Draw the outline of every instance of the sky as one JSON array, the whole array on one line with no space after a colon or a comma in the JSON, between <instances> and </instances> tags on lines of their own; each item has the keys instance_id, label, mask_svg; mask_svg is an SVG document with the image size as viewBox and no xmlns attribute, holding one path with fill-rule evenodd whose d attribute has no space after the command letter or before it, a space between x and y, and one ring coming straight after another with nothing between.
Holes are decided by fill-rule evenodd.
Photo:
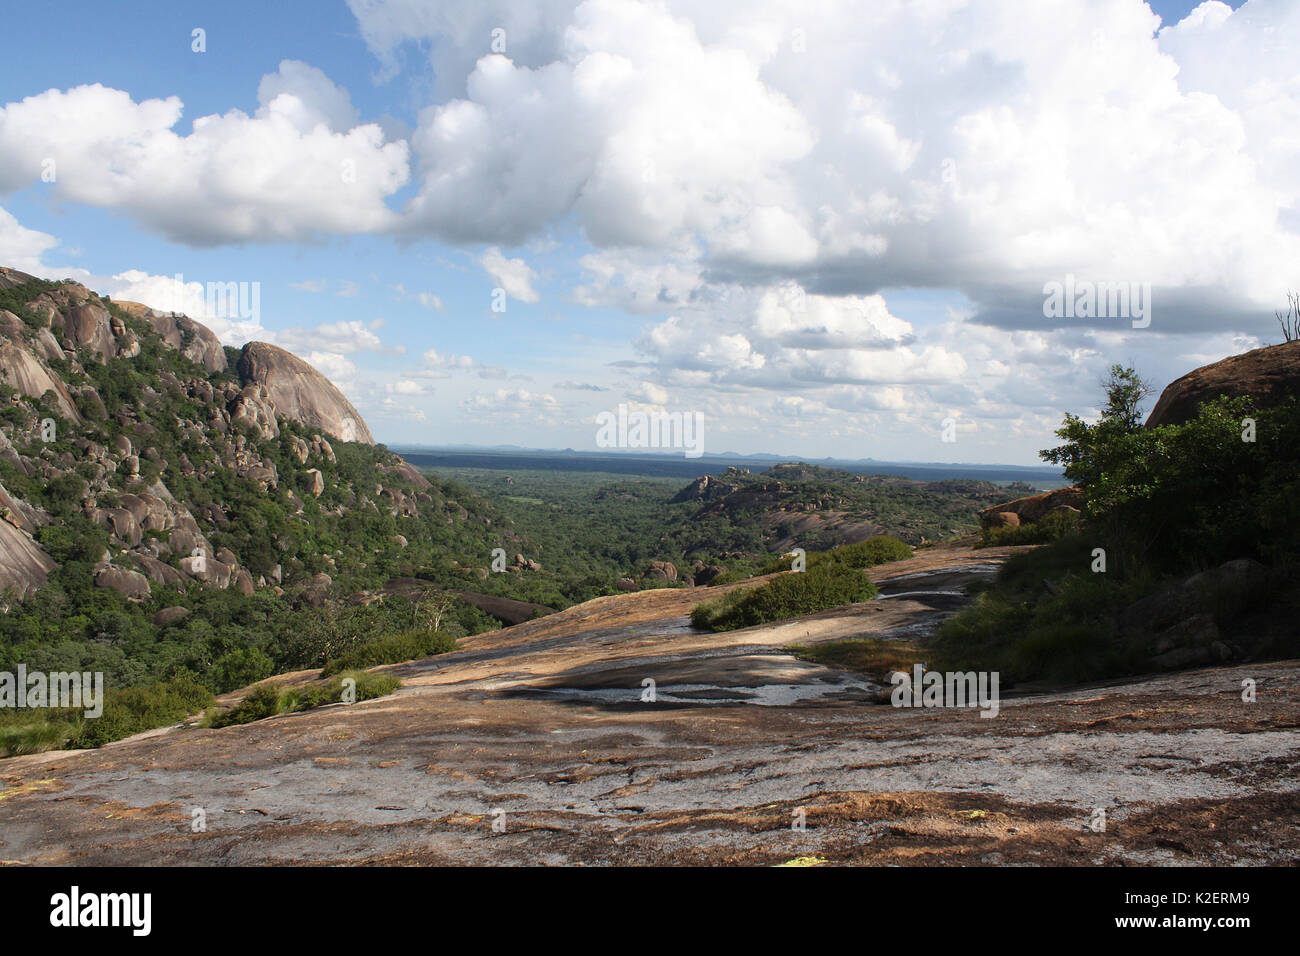
<instances>
[{"instance_id":1,"label":"sky","mask_svg":"<svg viewBox=\"0 0 1300 956\"><path fill-rule=\"evenodd\" d=\"M230 345L267 340L310 360L351 398L380 442L596 449L601 412L699 415L705 451L894 460L1035 464L1066 411L1093 416L1110 365L1133 365L1158 389L1198 365L1281 340L1274 316L1300 278L1300 2L1128 0L709 0L443 0L103 4L55 1L7 10L0 62L0 264L200 318Z\"/></svg>"}]
</instances>

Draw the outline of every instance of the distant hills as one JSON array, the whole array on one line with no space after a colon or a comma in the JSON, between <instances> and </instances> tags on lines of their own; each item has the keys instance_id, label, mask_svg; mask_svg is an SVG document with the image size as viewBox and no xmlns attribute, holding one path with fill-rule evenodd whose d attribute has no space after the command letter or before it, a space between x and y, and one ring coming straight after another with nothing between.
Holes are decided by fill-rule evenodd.
<instances>
[{"instance_id":1,"label":"distant hills","mask_svg":"<svg viewBox=\"0 0 1300 956\"><path fill-rule=\"evenodd\" d=\"M730 452L688 459L679 454L535 449L512 446L489 446L452 445L439 447L405 445L389 446L417 467L448 467L602 472L660 477L693 477L724 474L730 466L760 471L779 464L794 462L825 467L856 474L892 475L926 482L967 478L996 482L1022 482L1046 490L1069 484L1057 467L947 463L893 462L864 459L816 459L768 454L742 455Z\"/></svg>"}]
</instances>

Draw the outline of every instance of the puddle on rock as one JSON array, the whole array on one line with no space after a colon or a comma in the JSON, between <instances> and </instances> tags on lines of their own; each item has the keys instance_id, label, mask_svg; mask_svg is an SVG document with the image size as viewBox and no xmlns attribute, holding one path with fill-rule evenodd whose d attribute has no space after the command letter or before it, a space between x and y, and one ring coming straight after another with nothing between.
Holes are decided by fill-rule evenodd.
<instances>
[{"instance_id":1,"label":"puddle on rock","mask_svg":"<svg viewBox=\"0 0 1300 956\"><path fill-rule=\"evenodd\" d=\"M721 704L747 704L778 707L826 697L871 700L883 686L875 681L846 678L842 680L816 681L803 683L775 683L752 686L724 686L716 684L660 684L655 689L655 703L716 705ZM606 687L602 688L528 688L526 696L568 701L608 704L642 703L643 688Z\"/></svg>"}]
</instances>

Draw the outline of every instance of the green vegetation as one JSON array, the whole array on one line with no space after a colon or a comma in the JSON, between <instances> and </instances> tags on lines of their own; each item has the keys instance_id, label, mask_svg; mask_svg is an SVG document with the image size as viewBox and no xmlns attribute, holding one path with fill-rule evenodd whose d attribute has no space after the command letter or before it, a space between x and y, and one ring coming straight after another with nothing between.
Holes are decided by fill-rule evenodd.
<instances>
[{"instance_id":1,"label":"green vegetation","mask_svg":"<svg viewBox=\"0 0 1300 956\"><path fill-rule=\"evenodd\" d=\"M300 448L317 436L300 424L280 418L275 437L243 418L227 422L215 411L234 407L238 350L225 348L229 367L213 374L164 343L147 322L104 298L101 303L140 345L137 355L104 361L87 350L45 363L66 384L81 421L64 418L53 391L34 399L0 383L0 424L19 455L57 467L52 478L0 458L0 484L51 517L33 536L58 565L38 593L21 603L0 594L0 670L102 671L111 704L98 722L52 711L38 719L2 714L0 740L7 752L98 743L179 719L206 706L200 698L247 687L289 670L323 666L327 675L446 652L462 637L499 626L493 617L457 598L434 621L409 584L386 587L395 579L415 579L441 595L467 590L560 608L617 591L622 577L644 586L680 585L699 568L726 568L715 582L747 578L785 548L831 549L843 534L816 516L829 510L870 529L887 528L911 543L974 527L973 510L1003 499L1009 490L981 481L920 482L782 464L760 476L738 471L726 479L738 492L724 501L675 501L682 481L584 472L465 470L428 476L428 487L384 447L331 440L331 449L300 460ZM136 601L94 584L94 566L105 560L125 570L141 571L140 555L123 547L83 509L92 488L95 508L122 508L133 496L170 494L185 506L215 551L230 549L258 587L252 594L202 587L185 576L180 586L155 584L147 599ZM819 573L797 584L783 584L729 612L737 620L862 598L868 586L861 574L841 575L840 566L859 568L911 553L901 539L879 540L810 559ZM22 339L33 341L49 322L26 304L61 283L40 281L0 291L0 305L22 318ZM176 530L152 525L141 532L150 555L177 571L190 545L177 545ZM540 563L542 569L496 574L488 571L496 547ZM106 451L128 440L140 470L114 466ZM265 462L273 476L251 474L241 461ZM661 561L675 565L676 583L654 573ZM42 441L42 420L54 419L57 440ZM309 468L321 471L324 488L317 498Z\"/></svg>"},{"instance_id":2,"label":"green vegetation","mask_svg":"<svg viewBox=\"0 0 1300 956\"><path fill-rule=\"evenodd\" d=\"M75 749L95 747L161 726L169 725L201 712L213 702L213 696L206 686L190 675L181 674L172 679L145 686L105 690L102 715L97 718L85 718L83 709L53 708L39 711L23 710L0 710L0 757L65 747Z\"/></svg>"},{"instance_id":3,"label":"green vegetation","mask_svg":"<svg viewBox=\"0 0 1300 956\"><path fill-rule=\"evenodd\" d=\"M210 716L206 724L214 729L248 723L276 715L304 711L329 704L342 703L348 680L354 682L355 702L386 696L401 686L401 682L393 677L361 671L350 671L340 674L326 684L316 684L305 687L281 688L268 684L262 684L252 689L238 705L228 712Z\"/></svg>"},{"instance_id":4,"label":"green vegetation","mask_svg":"<svg viewBox=\"0 0 1300 956\"><path fill-rule=\"evenodd\" d=\"M1078 532L1081 527L1079 516L1070 512L1062 511L1047 515L1033 523L1013 527L987 528L982 531L981 540L975 547L1008 546L1045 544Z\"/></svg>"},{"instance_id":5,"label":"green vegetation","mask_svg":"<svg viewBox=\"0 0 1300 956\"><path fill-rule=\"evenodd\" d=\"M1006 680L1083 681L1139 671L1151 657L1154 635L1123 624L1119 614L1136 602L1193 574L1244 557L1273 566L1273 579L1291 580L1300 554L1300 402L1293 398L1272 409L1256 410L1249 399L1221 397L1203 405L1188 423L1144 429L1136 408L1146 388L1133 370L1115 367L1107 386L1107 402L1100 422L1091 425L1069 414L1058 433L1065 444L1041 453L1046 460L1065 464L1066 475L1081 486L1086 502L1083 527L1039 549L1008 561L992 587L939 629L939 652L952 667L1002 670ZM1226 640L1241 639L1257 657L1300 654L1300 639L1285 621L1295 611L1292 590L1257 584L1223 593L1197 589L1182 616L1198 611L1209 614ZM1093 570L1098 547L1105 552L1105 573ZM1243 440L1247 417L1255 422L1255 441Z\"/></svg>"},{"instance_id":6,"label":"green vegetation","mask_svg":"<svg viewBox=\"0 0 1300 956\"><path fill-rule=\"evenodd\" d=\"M874 584L859 570L842 565L824 564L804 572L783 574L755 588L749 589L739 588L716 600L697 605L691 613L692 626L714 631L731 630L784 620L835 607L871 600L878 593Z\"/></svg>"},{"instance_id":7,"label":"green vegetation","mask_svg":"<svg viewBox=\"0 0 1300 956\"><path fill-rule=\"evenodd\" d=\"M322 677L327 677L345 670L357 670L381 665L406 662L452 651L456 648L456 639L448 634L435 631L410 630L386 635L342 653L328 661L322 671Z\"/></svg>"},{"instance_id":8,"label":"green vegetation","mask_svg":"<svg viewBox=\"0 0 1300 956\"><path fill-rule=\"evenodd\" d=\"M902 541L892 536L880 535L859 543L841 546L825 552L806 553L806 569L811 570L825 566L863 569L881 564L908 559L913 556L913 549ZM758 573L765 574L791 569L794 558L790 555L784 555L778 560L765 565Z\"/></svg>"}]
</instances>

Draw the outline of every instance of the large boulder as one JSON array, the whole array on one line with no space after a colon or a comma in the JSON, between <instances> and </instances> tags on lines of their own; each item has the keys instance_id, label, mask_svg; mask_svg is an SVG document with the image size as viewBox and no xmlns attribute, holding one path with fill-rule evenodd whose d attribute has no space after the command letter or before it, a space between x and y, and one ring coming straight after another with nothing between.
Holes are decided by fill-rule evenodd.
<instances>
[{"instance_id":1,"label":"large boulder","mask_svg":"<svg viewBox=\"0 0 1300 956\"><path fill-rule=\"evenodd\" d=\"M1024 497L990 507L978 512L982 528L993 528L1031 524L1060 509L1081 510L1084 504L1082 492L1076 487L1068 487L1040 494Z\"/></svg>"},{"instance_id":2,"label":"large boulder","mask_svg":"<svg viewBox=\"0 0 1300 956\"><path fill-rule=\"evenodd\" d=\"M201 365L211 374L225 369L227 365L225 351L216 335L204 325L184 315L156 310L137 302L118 301L117 304L135 317L147 321L167 344L181 352L184 356Z\"/></svg>"},{"instance_id":3,"label":"large boulder","mask_svg":"<svg viewBox=\"0 0 1300 956\"><path fill-rule=\"evenodd\" d=\"M276 407L272 402L265 386L249 385L243 389L229 410L232 421L243 421L258 429L264 439L277 439L280 433L276 419Z\"/></svg>"},{"instance_id":4,"label":"large boulder","mask_svg":"<svg viewBox=\"0 0 1300 956\"><path fill-rule=\"evenodd\" d=\"M653 561L650 564L645 575L646 578L660 580L668 582L675 582L678 578L678 570L672 563L664 561Z\"/></svg>"},{"instance_id":5,"label":"large boulder","mask_svg":"<svg viewBox=\"0 0 1300 956\"><path fill-rule=\"evenodd\" d=\"M278 347L263 342L251 342L244 347L237 366L242 386L257 385L264 387L267 396L279 414L338 439L374 445L375 441L359 413L329 380L305 361Z\"/></svg>"},{"instance_id":6,"label":"large boulder","mask_svg":"<svg viewBox=\"0 0 1300 956\"><path fill-rule=\"evenodd\" d=\"M184 589L184 577L174 568L151 556L134 551L131 556L148 579L157 584L180 589Z\"/></svg>"},{"instance_id":7,"label":"large boulder","mask_svg":"<svg viewBox=\"0 0 1300 956\"><path fill-rule=\"evenodd\" d=\"M41 360L24 345L13 342L2 342L0 346L0 383L7 384L24 394L38 399L48 391L54 393L61 416L78 423L82 420L70 392L62 380L47 368Z\"/></svg>"},{"instance_id":8,"label":"large boulder","mask_svg":"<svg viewBox=\"0 0 1300 956\"><path fill-rule=\"evenodd\" d=\"M131 601L138 602L146 600L150 594L150 588L148 580L143 574L107 564L99 568L95 573L94 582L96 586L113 589Z\"/></svg>"},{"instance_id":9,"label":"large boulder","mask_svg":"<svg viewBox=\"0 0 1300 956\"><path fill-rule=\"evenodd\" d=\"M26 532L8 522L0 521L0 594L11 589L20 600L28 597L44 584L48 575L57 565Z\"/></svg>"},{"instance_id":10,"label":"large boulder","mask_svg":"<svg viewBox=\"0 0 1300 956\"><path fill-rule=\"evenodd\" d=\"M11 268L0 266L0 289L8 289L38 281L36 277Z\"/></svg>"},{"instance_id":11,"label":"large boulder","mask_svg":"<svg viewBox=\"0 0 1300 956\"><path fill-rule=\"evenodd\" d=\"M152 622L154 625L161 628L177 622L189 616L190 612L187 608L179 606L171 606L160 610L153 615Z\"/></svg>"},{"instance_id":12,"label":"large boulder","mask_svg":"<svg viewBox=\"0 0 1300 956\"><path fill-rule=\"evenodd\" d=\"M74 349L86 347L102 361L107 361L117 354L118 344L113 332L110 313L104 306L94 301L85 301L67 308L63 313L63 335Z\"/></svg>"},{"instance_id":13,"label":"large boulder","mask_svg":"<svg viewBox=\"0 0 1300 956\"><path fill-rule=\"evenodd\" d=\"M1194 417L1200 405L1220 395L1249 396L1261 408L1271 407L1300 392L1300 340L1257 349L1223 359L1189 372L1166 387L1146 423L1147 428L1185 423Z\"/></svg>"},{"instance_id":14,"label":"large boulder","mask_svg":"<svg viewBox=\"0 0 1300 956\"><path fill-rule=\"evenodd\" d=\"M0 483L0 519L30 534L34 533L39 526L48 523L49 517L43 510L8 492L2 483Z\"/></svg>"}]
</instances>

